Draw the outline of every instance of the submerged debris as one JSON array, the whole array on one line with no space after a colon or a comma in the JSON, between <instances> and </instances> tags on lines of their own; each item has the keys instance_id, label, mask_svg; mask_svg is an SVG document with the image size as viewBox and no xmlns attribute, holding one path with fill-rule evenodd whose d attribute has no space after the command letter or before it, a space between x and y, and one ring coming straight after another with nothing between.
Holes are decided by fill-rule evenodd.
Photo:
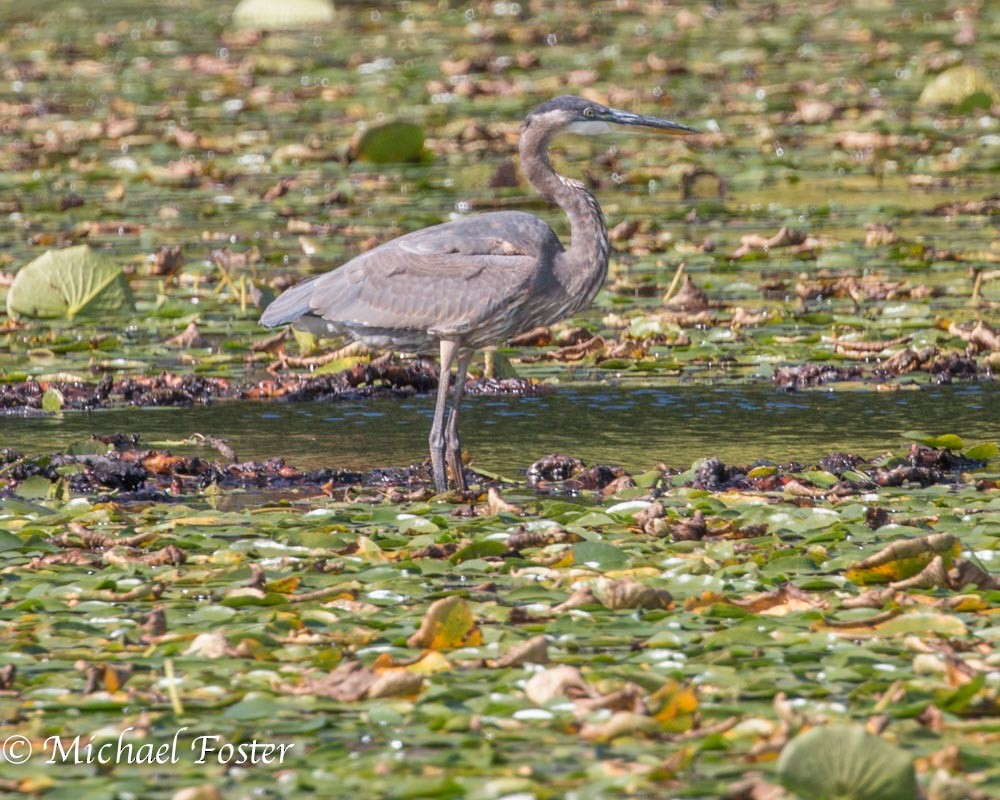
<instances>
[{"instance_id":1,"label":"submerged debris","mask_svg":"<svg viewBox=\"0 0 1000 800\"><path fill-rule=\"evenodd\" d=\"M427 499L432 478L427 464L359 471L343 469L300 470L277 457L263 462L233 462L223 447L223 462L195 456L177 456L168 451L143 448L137 435L116 434L92 439L109 447L108 452L75 454L59 453L30 457L6 449L0 450L0 495L22 495L22 485L31 479L30 496L46 495L51 497L115 495L121 501L162 501L212 487L331 495L336 491L361 491L375 503L383 497L391 502ZM927 485L957 485L966 481L966 472L986 463L949 450L914 443L906 453L872 462L848 453L831 453L810 469L794 463L778 466L761 460L746 466L728 466L716 457L708 457L684 475L657 465L660 479L652 488L654 499L667 486L685 486L705 491L780 492L802 498L843 497L868 491L875 486ZM580 458L555 453L537 460L527 471L527 484L540 492L598 492L605 496L635 487L632 477L620 467L604 465L586 466ZM686 523L680 528L662 519L664 508L655 502L638 522L645 531L661 536L670 531L674 539L701 538L705 531ZM481 513L521 513L521 508L506 503L491 489ZM471 474L472 483L485 483Z\"/></svg>"},{"instance_id":2,"label":"submerged debris","mask_svg":"<svg viewBox=\"0 0 1000 800\"><path fill-rule=\"evenodd\" d=\"M858 380L862 379L862 370L856 366L838 367L828 364L806 364L804 365L784 367L777 370L773 378L774 384L779 388L789 391L816 386L832 382Z\"/></svg>"},{"instance_id":3,"label":"submerged debris","mask_svg":"<svg viewBox=\"0 0 1000 800\"><path fill-rule=\"evenodd\" d=\"M335 374L310 376L304 375L284 375L241 386L225 379L165 372L154 376L139 376L116 379L106 376L96 383L65 380L48 381L30 380L13 383L0 383L0 413L29 413L41 411L43 397L49 389L57 391L63 396L62 409L86 410L122 406L188 406L221 400L324 400L342 397L405 397L435 391L438 382L437 369L431 362L378 359ZM545 390L535 382L517 378L495 379L487 378L468 381L466 392L471 395L509 395L534 396Z\"/></svg>"}]
</instances>

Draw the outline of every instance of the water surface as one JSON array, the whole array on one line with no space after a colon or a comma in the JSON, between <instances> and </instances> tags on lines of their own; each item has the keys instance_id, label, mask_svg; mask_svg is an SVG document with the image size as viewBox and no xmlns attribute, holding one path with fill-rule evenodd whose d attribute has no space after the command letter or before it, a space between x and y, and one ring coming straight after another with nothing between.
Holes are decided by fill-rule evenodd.
<instances>
[{"instance_id":1,"label":"water surface","mask_svg":"<svg viewBox=\"0 0 1000 800\"><path fill-rule=\"evenodd\" d=\"M542 455L560 451L583 458L587 463L617 464L635 472L661 462L673 467L685 467L698 458L715 455L728 463L745 463L758 459L811 462L835 450L870 456L904 447L903 433L919 429L929 434L958 433L969 443L1000 438L1000 383L972 383L883 393L816 391L783 394L763 385L642 388L562 386L540 397L469 397L463 407L463 445L479 468L515 476ZM424 459L434 400L425 396L402 400L389 399L294 403L226 403L188 408L117 409L89 412L71 412L48 418L3 418L2 446L33 454L52 452L91 434L138 433L146 443L183 438L195 432L224 437L240 459L260 460L278 456L301 468L336 467L364 469L405 465Z\"/></svg>"}]
</instances>

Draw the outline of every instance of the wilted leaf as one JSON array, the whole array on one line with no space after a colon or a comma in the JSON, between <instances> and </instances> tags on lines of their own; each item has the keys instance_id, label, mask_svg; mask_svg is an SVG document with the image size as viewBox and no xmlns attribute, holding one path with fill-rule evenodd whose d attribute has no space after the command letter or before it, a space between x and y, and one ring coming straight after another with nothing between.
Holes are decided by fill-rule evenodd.
<instances>
[{"instance_id":1,"label":"wilted leaf","mask_svg":"<svg viewBox=\"0 0 1000 800\"><path fill-rule=\"evenodd\" d=\"M499 668L520 666L527 663L543 664L549 662L547 642L545 635L538 635L513 648L506 654L492 665Z\"/></svg>"},{"instance_id":2,"label":"wilted leaf","mask_svg":"<svg viewBox=\"0 0 1000 800\"><path fill-rule=\"evenodd\" d=\"M670 730L685 730L690 728L693 723L693 716L698 707L698 699L696 689L692 686L686 686L674 680L668 680L664 685L650 696L649 703L652 717L658 721L667 725Z\"/></svg>"},{"instance_id":3,"label":"wilted leaf","mask_svg":"<svg viewBox=\"0 0 1000 800\"><path fill-rule=\"evenodd\" d=\"M571 699L583 697L590 697L594 694L583 678L580 672L577 668L567 665L558 665L532 675L525 685L525 694L530 701L537 705L543 705L556 698L563 697Z\"/></svg>"},{"instance_id":4,"label":"wilted leaf","mask_svg":"<svg viewBox=\"0 0 1000 800\"><path fill-rule=\"evenodd\" d=\"M942 558L946 569L961 552L961 542L954 535L941 533L910 539L900 539L893 542L875 554L850 566L845 575L852 581L862 584L897 581L903 580L919 573L938 555Z\"/></svg>"},{"instance_id":5,"label":"wilted leaf","mask_svg":"<svg viewBox=\"0 0 1000 800\"><path fill-rule=\"evenodd\" d=\"M209 659L217 659L230 654L229 642L223 634L214 632L206 632L198 635L183 653L186 656L194 656Z\"/></svg>"},{"instance_id":6,"label":"wilted leaf","mask_svg":"<svg viewBox=\"0 0 1000 800\"><path fill-rule=\"evenodd\" d=\"M668 590L652 587L630 579L613 579L601 576L594 581L591 589L596 599L607 608L611 609L640 608L644 609L669 608L672 602L672 598Z\"/></svg>"},{"instance_id":7,"label":"wilted leaf","mask_svg":"<svg viewBox=\"0 0 1000 800\"><path fill-rule=\"evenodd\" d=\"M655 733L659 727L656 721L642 714L628 711L618 711L605 721L597 724L585 723L580 730L580 736L585 739L600 742L608 742L622 736L630 736L639 733Z\"/></svg>"},{"instance_id":8,"label":"wilted leaf","mask_svg":"<svg viewBox=\"0 0 1000 800\"><path fill-rule=\"evenodd\" d=\"M411 636L407 641L408 646L435 649L451 649L464 646L474 646L481 643L482 636L468 603L458 594L439 599L431 604L424 616L419 631Z\"/></svg>"}]
</instances>

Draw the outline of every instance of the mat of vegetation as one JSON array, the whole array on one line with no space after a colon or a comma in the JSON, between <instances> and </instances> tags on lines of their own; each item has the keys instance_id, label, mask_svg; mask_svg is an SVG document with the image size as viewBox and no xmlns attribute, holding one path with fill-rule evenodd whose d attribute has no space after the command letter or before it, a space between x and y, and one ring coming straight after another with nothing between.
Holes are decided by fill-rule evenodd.
<instances>
[{"instance_id":1,"label":"mat of vegetation","mask_svg":"<svg viewBox=\"0 0 1000 800\"><path fill-rule=\"evenodd\" d=\"M350 350L322 357L309 337L271 336L256 325L260 308L280 290L403 232L469 212L517 207L541 214L566 236L565 220L538 200L515 169L519 121L533 105L558 93L581 93L613 105L674 116L706 131L682 141L633 136L557 141L557 167L584 176L604 205L614 246L610 281L593 308L558 327L525 335L506 350L522 378L642 381L765 379L784 387L841 384L879 386L992 377L1000 359L996 174L1000 164L996 54L997 12L992 6L877 8L840 4L682 10L637 3L582 6L504 3L442 10L427 2L377 10L350 3L306 33L242 28L214 4L168 0L146 15L128 3L46 4L7 2L0 52L6 85L0 146L0 300L6 295L7 319L0 314L0 379L9 384L38 379L46 387L170 373L224 378L243 388L289 368L338 374L370 356Z\"/></svg>"},{"instance_id":2,"label":"mat of vegetation","mask_svg":"<svg viewBox=\"0 0 1000 800\"><path fill-rule=\"evenodd\" d=\"M138 449L123 436L36 461L8 457L0 509L3 730L31 741L36 758L0 767L5 790L49 797L509 797L613 796L780 797L798 769L850 782L850 797L912 797L914 774L933 797L988 797L1000 783L996 754L998 579L990 572L1000 531L1000 482L994 445L967 446L950 436L870 461L837 453L817 465L730 467L710 459L681 474L660 469L629 477L552 455L529 472L538 490L486 486L470 501L428 496L425 477L304 475L282 464L233 466ZM221 747L292 744L281 764L244 763ZM122 730L135 755L111 766L88 762L86 746L119 745ZM143 477L115 492L80 494L111 474L124 462ZM167 748L181 729L174 762L143 762L139 747ZM807 730L831 737L779 761ZM203 763L196 763L205 735L222 737ZM876 737L835 723L865 723ZM240 480L255 493L233 492Z\"/></svg>"}]
</instances>

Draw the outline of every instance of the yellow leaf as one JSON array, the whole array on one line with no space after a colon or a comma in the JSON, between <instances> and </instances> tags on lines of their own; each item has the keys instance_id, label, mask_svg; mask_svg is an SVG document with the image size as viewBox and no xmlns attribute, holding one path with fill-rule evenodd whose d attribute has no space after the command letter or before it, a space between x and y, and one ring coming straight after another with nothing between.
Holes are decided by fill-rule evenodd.
<instances>
[{"instance_id":1,"label":"yellow leaf","mask_svg":"<svg viewBox=\"0 0 1000 800\"><path fill-rule=\"evenodd\" d=\"M103 680L106 690L113 693L119 690L122 686L122 682L117 671L109 667L104 667Z\"/></svg>"},{"instance_id":2,"label":"yellow leaf","mask_svg":"<svg viewBox=\"0 0 1000 800\"><path fill-rule=\"evenodd\" d=\"M900 581L918 574L937 556L941 557L945 568L950 567L953 560L961 554L961 541L952 534L940 533L911 539L900 539L892 542L877 553L861 561L851 565L846 572L846 577L856 583L863 584Z\"/></svg>"},{"instance_id":3,"label":"yellow leaf","mask_svg":"<svg viewBox=\"0 0 1000 800\"><path fill-rule=\"evenodd\" d=\"M300 576L287 576L267 583L267 590L271 592L282 594L289 594L294 592L300 584L301 580Z\"/></svg>"},{"instance_id":4,"label":"yellow leaf","mask_svg":"<svg viewBox=\"0 0 1000 800\"><path fill-rule=\"evenodd\" d=\"M354 554L371 563L382 563L388 560L382 549L369 538L365 536L359 536L356 543L358 547Z\"/></svg>"},{"instance_id":5,"label":"yellow leaf","mask_svg":"<svg viewBox=\"0 0 1000 800\"><path fill-rule=\"evenodd\" d=\"M451 663L439 652L435 650L425 651L423 656L417 661L406 666L405 669L410 672L425 675L443 671L448 671L453 668Z\"/></svg>"},{"instance_id":6,"label":"yellow leaf","mask_svg":"<svg viewBox=\"0 0 1000 800\"><path fill-rule=\"evenodd\" d=\"M436 650L478 645L482 643L482 634L475 622L472 612L465 599L457 594L436 600L428 609L423 618L420 630L408 639L407 644L411 647L418 647Z\"/></svg>"},{"instance_id":7,"label":"yellow leaf","mask_svg":"<svg viewBox=\"0 0 1000 800\"><path fill-rule=\"evenodd\" d=\"M698 707L698 700L695 688L691 686L685 686L674 680L669 680L650 697L650 708L660 707L652 715L654 719L667 726L672 730L681 731L690 729L693 722L693 715Z\"/></svg>"}]
</instances>

